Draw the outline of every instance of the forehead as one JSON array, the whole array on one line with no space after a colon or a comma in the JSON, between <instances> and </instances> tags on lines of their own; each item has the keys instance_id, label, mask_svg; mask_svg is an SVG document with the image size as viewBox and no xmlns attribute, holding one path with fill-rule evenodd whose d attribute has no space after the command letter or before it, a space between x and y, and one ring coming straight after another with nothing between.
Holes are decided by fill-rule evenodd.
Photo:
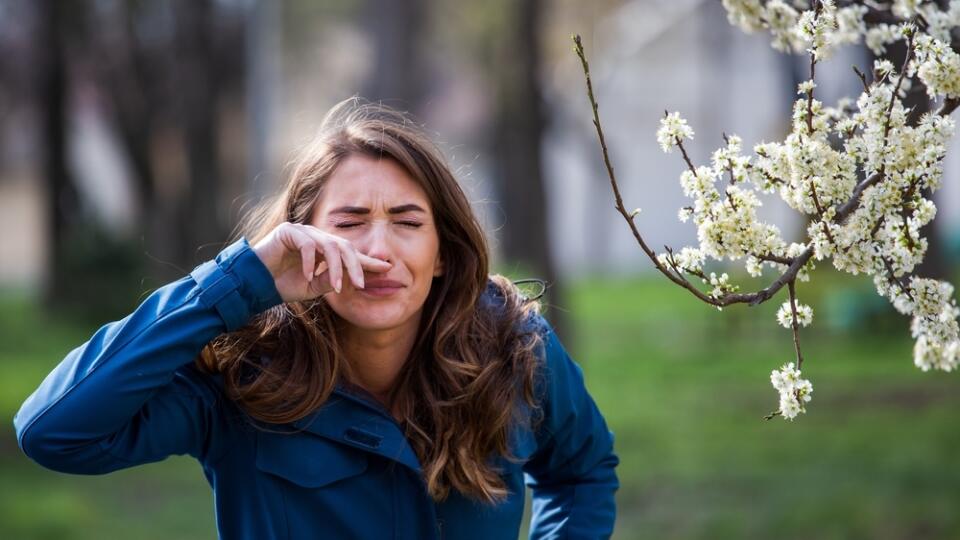
<instances>
[{"instance_id":1,"label":"forehead","mask_svg":"<svg viewBox=\"0 0 960 540\"><path fill-rule=\"evenodd\" d=\"M424 189L396 160L355 154L347 157L335 170L325 184L320 198L318 210L322 212L344 205L362 206L376 211L383 208L413 203L428 209L429 201Z\"/></svg>"}]
</instances>

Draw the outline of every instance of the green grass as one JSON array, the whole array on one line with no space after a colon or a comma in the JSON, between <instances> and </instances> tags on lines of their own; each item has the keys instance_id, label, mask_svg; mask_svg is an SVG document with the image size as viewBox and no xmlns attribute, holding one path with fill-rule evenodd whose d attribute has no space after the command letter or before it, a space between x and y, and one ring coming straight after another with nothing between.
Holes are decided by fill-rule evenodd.
<instances>
[{"instance_id":1,"label":"green grass","mask_svg":"<svg viewBox=\"0 0 960 540\"><path fill-rule=\"evenodd\" d=\"M773 315L781 298L753 308L738 305L719 312L663 280L599 280L579 282L570 292L568 308L575 333L564 337L574 358L583 366L588 386L616 436L616 449L621 459L616 538L960 538L960 469L956 455L960 442L957 425L960 391L955 374L923 373L913 366L907 319L899 318L850 333L848 329L850 301L835 292L864 281L821 277L816 288L804 283L797 285L803 301L814 305L814 325L803 331L804 375L814 383L813 401L795 422L761 419L775 407L777 396L768 379L771 370L794 358L791 333L775 324ZM214 538L212 498L197 463L183 457L100 477L77 477L45 471L19 454L9 420L24 398L71 348L83 342L96 326L44 319L24 301L0 301L0 410L9 421L0 432L0 538L24 539L151 538Z\"/></svg>"},{"instance_id":2,"label":"green grass","mask_svg":"<svg viewBox=\"0 0 960 540\"><path fill-rule=\"evenodd\" d=\"M813 381L815 390L807 413L793 422L760 418L776 406L776 394L769 382L769 371L794 358L791 332L775 325L773 314L779 300L753 308L738 306L719 312L676 287L656 282L580 283L571 301L577 322L578 361L583 363L588 385L615 434L621 461L617 538L940 538L960 536L960 519L953 510L960 502L957 492L960 470L953 456L960 445L960 433L954 428L960 397L955 375L923 372L913 366L907 321L895 332L846 335L814 326L803 332L804 375ZM810 291L809 298L826 297L825 291ZM818 315L829 321L826 309Z\"/></svg>"},{"instance_id":3,"label":"green grass","mask_svg":"<svg viewBox=\"0 0 960 540\"><path fill-rule=\"evenodd\" d=\"M63 539L92 540L106 538L167 539L216 538L212 496L197 462L180 456L163 462L101 476L66 475L46 470L30 461L18 449L11 419L22 402L44 377L71 349L85 341L99 327L99 322L83 323L71 322L63 318L42 316L26 299L7 295L0 298L0 415L4 420L0 433L0 476L3 488L0 492L0 538L15 540Z\"/></svg>"}]
</instances>

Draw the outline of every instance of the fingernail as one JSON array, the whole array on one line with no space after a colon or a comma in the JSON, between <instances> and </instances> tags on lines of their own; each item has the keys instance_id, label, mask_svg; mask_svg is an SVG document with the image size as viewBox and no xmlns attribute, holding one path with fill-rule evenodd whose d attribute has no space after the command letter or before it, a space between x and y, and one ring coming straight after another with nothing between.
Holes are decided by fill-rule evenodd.
<instances>
[{"instance_id":1,"label":"fingernail","mask_svg":"<svg viewBox=\"0 0 960 540\"><path fill-rule=\"evenodd\" d=\"M342 288L342 278L338 278L336 285L336 289L337 293L340 293Z\"/></svg>"}]
</instances>

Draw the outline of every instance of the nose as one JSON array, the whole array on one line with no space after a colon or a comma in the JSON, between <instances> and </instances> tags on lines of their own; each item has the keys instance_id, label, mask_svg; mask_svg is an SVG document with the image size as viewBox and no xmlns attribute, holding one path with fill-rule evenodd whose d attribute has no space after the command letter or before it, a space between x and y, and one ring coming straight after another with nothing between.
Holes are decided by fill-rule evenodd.
<instances>
[{"instance_id":1,"label":"nose","mask_svg":"<svg viewBox=\"0 0 960 540\"><path fill-rule=\"evenodd\" d=\"M392 247L387 224L383 223L376 223L368 228L368 232L364 237L359 248L361 252L371 257L386 261L387 262L394 263L394 255Z\"/></svg>"}]
</instances>

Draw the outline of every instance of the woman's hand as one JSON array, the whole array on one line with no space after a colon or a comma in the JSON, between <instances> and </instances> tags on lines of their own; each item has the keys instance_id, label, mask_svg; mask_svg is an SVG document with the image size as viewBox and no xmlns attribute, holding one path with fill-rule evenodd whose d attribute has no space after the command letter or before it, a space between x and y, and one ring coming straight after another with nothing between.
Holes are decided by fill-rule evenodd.
<instances>
[{"instance_id":1,"label":"woman's hand","mask_svg":"<svg viewBox=\"0 0 960 540\"><path fill-rule=\"evenodd\" d=\"M272 274L278 292L285 303L312 299L332 291L341 292L344 267L355 288L364 289L364 269L373 272L385 272L392 267L391 263L359 253L348 240L330 234L310 225L285 222L279 225L254 246L253 250Z\"/></svg>"}]
</instances>

